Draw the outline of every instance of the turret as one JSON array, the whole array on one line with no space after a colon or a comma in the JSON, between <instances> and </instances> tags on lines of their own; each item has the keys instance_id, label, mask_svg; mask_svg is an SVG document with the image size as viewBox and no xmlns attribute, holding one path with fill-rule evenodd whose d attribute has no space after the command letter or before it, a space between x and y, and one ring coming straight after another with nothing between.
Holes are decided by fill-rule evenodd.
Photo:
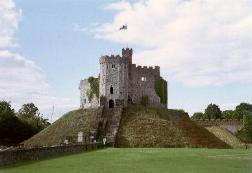
<instances>
[{"instance_id":1,"label":"turret","mask_svg":"<svg viewBox=\"0 0 252 173\"><path fill-rule=\"evenodd\" d=\"M122 52L122 57L124 57L128 58L129 65L130 64L132 64L132 60L133 50L128 48L124 49L123 47Z\"/></svg>"}]
</instances>

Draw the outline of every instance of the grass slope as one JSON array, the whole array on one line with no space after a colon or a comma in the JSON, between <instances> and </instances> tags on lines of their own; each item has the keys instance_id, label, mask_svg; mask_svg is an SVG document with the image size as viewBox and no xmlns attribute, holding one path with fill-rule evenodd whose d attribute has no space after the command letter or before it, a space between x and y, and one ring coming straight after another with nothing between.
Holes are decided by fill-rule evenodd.
<instances>
[{"instance_id":1,"label":"grass slope","mask_svg":"<svg viewBox=\"0 0 252 173\"><path fill-rule=\"evenodd\" d=\"M220 140L215 136L204 128L195 124L195 123L191 121L187 114L181 111L163 109L140 107L129 107L124 109L120 126L117 136L116 142L116 146L121 147L196 147L219 148L229 148L230 146Z\"/></svg>"},{"instance_id":2,"label":"grass slope","mask_svg":"<svg viewBox=\"0 0 252 173\"><path fill-rule=\"evenodd\" d=\"M210 127L206 127L206 129L212 133L217 137L234 148L245 148L245 144L240 141L237 137L227 130L218 126L214 126Z\"/></svg>"},{"instance_id":3,"label":"grass slope","mask_svg":"<svg viewBox=\"0 0 252 173\"><path fill-rule=\"evenodd\" d=\"M81 109L73 111L67 113L60 118L60 119L56 121L51 125L36 135L29 139L23 142L25 146L44 146L57 145L63 142L64 139L68 136L72 136L77 138L77 134L81 131L85 134L89 133L91 129L96 129L97 122L97 118L101 115L101 109Z\"/></svg>"},{"instance_id":4,"label":"grass slope","mask_svg":"<svg viewBox=\"0 0 252 173\"><path fill-rule=\"evenodd\" d=\"M150 149L146 148L145 149L139 148L131 148L129 149L107 149L61 157L47 160L26 163L14 165L0 169L0 173L24 173L28 172L45 173L79 172L92 173L110 173L114 172L119 173L183 173L221 173L225 172L232 173L250 173L252 169L252 150L230 149L220 150L222 149L196 149L188 148L174 149L176 148L168 149L160 149L154 148Z\"/></svg>"}]
</instances>

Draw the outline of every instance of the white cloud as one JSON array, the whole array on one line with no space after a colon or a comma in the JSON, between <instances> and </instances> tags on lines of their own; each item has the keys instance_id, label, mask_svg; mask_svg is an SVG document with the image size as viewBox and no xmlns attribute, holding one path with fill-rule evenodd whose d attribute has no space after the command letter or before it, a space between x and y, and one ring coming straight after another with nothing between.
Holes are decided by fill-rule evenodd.
<instances>
[{"instance_id":1,"label":"white cloud","mask_svg":"<svg viewBox=\"0 0 252 173\"><path fill-rule=\"evenodd\" d=\"M11 9L15 8L15 5L13 1L11 0L0 0L0 7L3 9Z\"/></svg>"},{"instance_id":2,"label":"white cloud","mask_svg":"<svg viewBox=\"0 0 252 173\"><path fill-rule=\"evenodd\" d=\"M241 103L224 103L226 104L222 104L221 103L220 108L222 111L227 110L235 110L236 106L237 106Z\"/></svg>"},{"instance_id":3,"label":"white cloud","mask_svg":"<svg viewBox=\"0 0 252 173\"><path fill-rule=\"evenodd\" d=\"M16 45L13 39L13 37L18 27L18 24L20 20L22 15L22 11L21 10L16 8L15 5L15 3L11 0L0 0L0 41L0 47L4 48Z\"/></svg>"},{"instance_id":4,"label":"white cloud","mask_svg":"<svg viewBox=\"0 0 252 173\"><path fill-rule=\"evenodd\" d=\"M78 24L74 24L73 28L75 32L76 31L78 32L81 31L79 32L84 32L88 31L88 28L84 27L82 27Z\"/></svg>"},{"instance_id":5,"label":"white cloud","mask_svg":"<svg viewBox=\"0 0 252 173\"><path fill-rule=\"evenodd\" d=\"M28 94L41 93L46 93L49 87L46 81L40 68L33 62L17 54L12 53L6 50L4 51L0 51L0 96L6 98L11 96L14 97L22 97Z\"/></svg>"},{"instance_id":6,"label":"white cloud","mask_svg":"<svg viewBox=\"0 0 252 173\"><path fill-rule=\"evenodd\" d=\"M49 92L50 88L45 75L41 68L37 66L34 62L25 57L20 55L21 54L11 52L8 48L16 45L15 39L14 35L18 28L18 24L20 20L22 15L22 11L16 8L15 3L11 0L0 0L0 100L12 101L11 102L12 105L16 110L20 108L22 104L30 102L34 102L36 106L38 106L42 114L43 114L49 118L52 110L53 104L55 109L55 115L52 120L56 120L64 112L78 107L70 99L61 97L52 96Z\"/></svg>"},{"instance_id":7,"label":"white cloud","mask_svg":"<svg viewBox=\"0 0 252 173\"><path fill-rule=\"evenodd\" d=\"M109 4L109 5L105 7L105 9L110 10L116 10L120 11L125 10L130 10L131 8L131 7L130 3L124 0L116 3Z\"/></svg>"},{"instance_id":8,"label":"white cloud","mask_svg":"<svg viewBox=\"0 0 252 173\"><path fill-rule=\"evenodd\" d=\"M68 99L69 98L56 97L49 94L49 85L43 72L34 62L29 60L18 54L16 54L6 50L0 52L0 100L4 100L11 101L13 106L17 109L24 103L33 102L38 106L41 111L44 115L49 116L52 110L52 107L54 104L56 117L54 117L54 120L60 116L63 112L77 107L77 105L73 104L72 100Z\"/></svg>"},{"instance_id":9,"label":"white cloud","mask_svg":"<svg viewBox=\"0 0 252 173\"><path fill-rule=\"evenodd\" d=\"M188 1L178 0L140 0L137 2L131 3L124 1L110 4L106 9L115 10L116 12L112 22L106 23L96 28L95 38L108 40L140 48L135 55L136 64L151 65L157 64L161 66L162 72L171 81L181 82L188 85L197 86L222 85L232 83L243 83L252 82L252 10L252 1L242 0L237 1L235 0L192 0ZM120 26L126 23L128 24L128 31L119 31Z\"/></svg>"}]
</instances>

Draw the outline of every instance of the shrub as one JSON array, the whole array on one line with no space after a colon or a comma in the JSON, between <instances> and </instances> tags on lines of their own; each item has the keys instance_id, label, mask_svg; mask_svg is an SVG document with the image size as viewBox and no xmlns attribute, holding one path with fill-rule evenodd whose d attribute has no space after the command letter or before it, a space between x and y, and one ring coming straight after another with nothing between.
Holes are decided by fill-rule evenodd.
<instances>
[{"instance_id":1,"label":"shrub","mask_svg":"<svg viewBox=\"0 0 252 173\"><path fill-rule=\"evenodd\" d=\"M243 124L242 135L244 140L249 143L252 143L252 112L248 112L248 111L244 113L243 118Z\"/></svg>"}]
</instances>

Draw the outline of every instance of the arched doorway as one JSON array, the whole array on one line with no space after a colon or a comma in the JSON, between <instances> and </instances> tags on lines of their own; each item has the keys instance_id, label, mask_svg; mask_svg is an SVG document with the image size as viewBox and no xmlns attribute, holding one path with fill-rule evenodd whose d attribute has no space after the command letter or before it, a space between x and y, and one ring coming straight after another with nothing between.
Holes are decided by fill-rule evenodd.
<instances>
[{"instance_id":1,"label":"arched doorway","mask_svg":"<svg viewBox=\"0 0 252 173\"><path fill-rule=\"evenodd\" d=\"M109 108L114 108L114 102L111 98L111 100L109 100Z\"/></svg>"}]
</instances>

